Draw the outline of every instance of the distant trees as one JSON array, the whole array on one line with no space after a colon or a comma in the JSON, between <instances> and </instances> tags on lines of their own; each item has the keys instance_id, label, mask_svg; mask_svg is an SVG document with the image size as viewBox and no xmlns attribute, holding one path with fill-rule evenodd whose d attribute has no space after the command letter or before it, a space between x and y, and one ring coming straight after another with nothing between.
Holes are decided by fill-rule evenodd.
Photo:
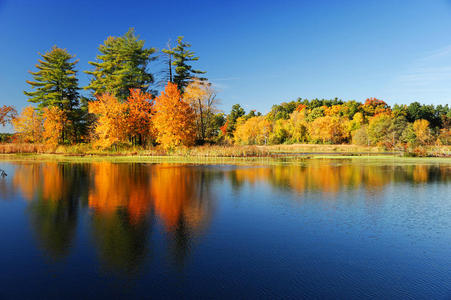
<instances>
[{"instance_id":1,"label":"distant trees","mask_svg":"<svg viewBox=\"0 0 451 300\"><path fill-rule=\"evenodd\" d=\"M225 130L224 130L229 137L232 137L234 132L236 128L236 123L238 119L239 118L245 115L245 111L244 110L240 105L241 104L235 104L234 106L233 104L231 111L227 117Z\"/></svg>"},{"instance_id":2,"label":"distant trees","mask_svg":"<svg viewBox=\"0 0 451 300\"><path fill-rule=\"evenodd\" d=\"M348 138L348 134L346 131L346 124L339 117L327 116L319 117L309 124L309 132L310 136L313 141L320 141L323 143L340 143L344 142Z\"/></svg>"},{"instance_id":3,"label":"distant trees","mask_svg":"<svg viewBox=\"0 0 451 300\"><path fill-rule=\"evenodd\" d=\"M139 89L146 92L154 81L153 75L149 72L148 67L151 61L157 59L152 55L156 52L156 48L144 48L145 41L136 36L133 28L130 28L124 36L118 37L108 37L99 48L100 54L96 56L96 61L89 62L94 68L94 70L84 72L92 76L90 83L84 89L91 90L94 95L100 95L105 93L109 93L123 102L128 97L131 89Z\"/></svg>"},{"instance_id":4,"label":"distant trees","mask_svg":"<svg viewBox=\"0 0 451 300\"><path fill-rule=\"evenodd\" d=\"M272 128L271 124L265 117L261 116L255 116L257 117L252 117L247 120L243 118L238 119L236 128L234 136L234 141L238 144L250 145L259 144L257 145L267 144L270 133Z\"/></svg>"}]
</instances>

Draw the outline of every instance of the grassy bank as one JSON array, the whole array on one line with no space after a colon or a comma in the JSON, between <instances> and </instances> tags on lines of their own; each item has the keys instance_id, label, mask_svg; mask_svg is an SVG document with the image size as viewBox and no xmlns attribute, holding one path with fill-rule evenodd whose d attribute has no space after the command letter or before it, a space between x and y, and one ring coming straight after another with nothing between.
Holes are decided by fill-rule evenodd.
<instances>
[{"instance_id":1,"label":"grassy bank","mask_svg":"<svg viewBox=\"0 0 451 300\"><path fill-rule=\"evenodd\" d=\"M176 148L170 152L158 147L149 147L147 148L126 146L103 150L94 148L88 144L81 144L69 146L53 146L38 144L0 144L0 153L4 157L41 157L39 158L51 157L54 159L72 156L78 158L85 157L88 159L97 159L107 157L118 159L149 160L149 159L171 161L175 160L186 161L209 159L213 160L236 159L256 160L263 159L276 159L280 160L287 159L302 159L314 157L334 156L349 157L349 156L362 157L377 156L398 157L409 156L404 152L399 150L395 151L387 151L378 147L368 147L353 145L325 145L305 144L258 146L222 146L214 145ZM424 156L439 157L451 157L451 146L441 146L439 147L431 146L422 148Z\"/></svg>"},{"instance_id":2,"label":"grassy bank","mask_svg":"<svg viewBox=\"0 0 451 300\"><path fill-rule=\"evenodd\" d=\"M199 164L222 165L226 164L237 165L302 165L322 161L329 163L346 164L346 163L372 165L410 165L433 164L442 164L451 165L451 157L407 157L392 155L362 155L358 156L354 155L328 155L320 154L279 156L269 157L218 157L196 156L160 156L138 155L83 155L41 154L0 154L0 161L13 161L22 162L26 161L33 162L56 162L79 163L104 162L123 163L161 163L184 164Z\"/></svg>"}]
</instances>

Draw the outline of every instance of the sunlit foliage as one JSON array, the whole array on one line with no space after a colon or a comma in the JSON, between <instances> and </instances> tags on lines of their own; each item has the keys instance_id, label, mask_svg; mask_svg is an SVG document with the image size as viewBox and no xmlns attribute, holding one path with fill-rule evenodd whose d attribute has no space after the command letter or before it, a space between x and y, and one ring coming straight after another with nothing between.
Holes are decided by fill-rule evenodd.
<instances>
[{"instance_id":1,"label":"sunlit foliage","mask_svg":"<svg viewBox=\"0 0 451 300\"><path fill-rule=\"evenodd\" d=\"M157 133L157 142L161 144L164 148L169 149L182 145L188 146L194 144L196 134L195 121L195 115L193 109L182 98L176 84L168 82L167 86L160 96L155 99L155 115L153 119L153 123Z\"/></svg>"},{"instance_id":2,"label":"sunlit foliage","mask_svg":"<svg viewBox=\"0 0 451 300\"><path fill-rule=\"evenodd\" d=\"M94 134L95 146L103 148L107 148L116 143L122 142L126 141L127 133L126 112L127 108L127 104L120 102L115 96L109 94L105 94L98 96L97 100L96 100L89 103L89 112L96 115L97 119Z\"/></svg>"},{"instance_id":3,"label":"sunlit foliage","mask_svg":"<svg viewBox=\"0 0 451 300\"><path fill-rule=\"evenodd\" d=\"M202 143L213 138L218 135L218 127L215 121L215 114L218 110L217 107L218 101L216 97L216 92L211 83L197 79L195 79L186 87L183 96L183 100L189 104L194 110L196 118L195 122L196 124L196 136L198 141Z\"/></svg>"},{"instance_id":4,"label":"sunlit foliage","mask_svg":"<svg viewBox=\"0 0 451 300\"><path fill-rule=\"evenodd\" d=\"M234 137L236 143L241 144L249 145L256 144L260 145L267 144L270 132L271 132L271 124L266 118L262 116L253 117L246 120L242 118L237 120L237 125Z\"/></svg>"},{"instance_id":5,"label":"sunlit foliage","mask_svg":"<svg viewBox=\"0 0 451 300\"><path fill-rule=\"evenodd\" d=\"M130 138L134 144L139 144L141 145L154 138L155 134L152 124L153 107L154 103L153 96L149 93L142 92L140 89L132 89L128 98L126 103L127 107L126 124L128 128L127 131Z\"/></svg>"},{"instance_id":6,"label":"sunlit foliage","mask_svg":"<svg viewBox=\"0 0 451 300\"><path fill-rule=\"evenodd\" d=\"M349 136L346 127L346 122L348 121L338 117L327 116L317 118L309 124L309 132L310 136L313 141L320 141L323 143L341 143L346 141Z\"/></svg>"},{"instance_id":7,"label":"sunlit foliage","mask_svg":"<svg viewBox=\"0 0 451 300\"><path fill-rule=\"evenodd\" d=\"M26 106L19 115L12 119L12 124L17 135L20 141L24 142L35 143L41 142L42 138L42 130L43 132L42 123L42 118L36 111L32 106Z\"/></svg>"},{"instance_id":8,"label":"sunlit foliage","mask_svg":"<svg viewBox=\"0 0 451 300\"><path fill-rule=\"evenodd\" d=\"M46 144L56 145L64 141L63 136L64 125L70 125L65 112L56 106L52 106L44 109L43 118L44 119L43 126L44 131L43 132L43 138Z\"/></svg>"}]
</instances>

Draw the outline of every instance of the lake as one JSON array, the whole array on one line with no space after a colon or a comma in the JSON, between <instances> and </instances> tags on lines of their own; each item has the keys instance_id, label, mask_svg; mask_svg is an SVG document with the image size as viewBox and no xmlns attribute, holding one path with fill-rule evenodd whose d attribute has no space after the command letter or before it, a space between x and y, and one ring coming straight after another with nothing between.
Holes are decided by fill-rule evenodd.
<instances>
[{"instance_id":1,"label":"lake","mask_svg":"<svg viewBox=\"0 0 451 300\"><path fill-rule=\"evenodd\" d=\"M95 162L91 163L35 162L0 162L8 176L0 180L0 298L56 298L73 299L100 298L289 298L309 297L324 298L407 298L442 299L451 297L451 164L436 164L376 163L371 160L313 159L302 163L282 165L207 165Z\"/></svg>"}]
</instances>

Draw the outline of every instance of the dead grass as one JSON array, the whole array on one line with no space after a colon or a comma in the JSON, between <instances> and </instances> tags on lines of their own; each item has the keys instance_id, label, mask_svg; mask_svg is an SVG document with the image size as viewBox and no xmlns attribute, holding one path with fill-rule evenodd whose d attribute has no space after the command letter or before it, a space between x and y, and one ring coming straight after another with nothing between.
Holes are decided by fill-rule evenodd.
<instances>
[{"instance_id":1,"label":"dead grass","mask_svg":"<svg viewBox=\"0 0 451 300\"><path fill-rule=\"evenodd\" d=\"M403 153L399 151L391 152L378 147L369 147L354 145L328 145L306 144L282 145L258 146L228 146L212 145L189 147L181 147L171 151L167 151L160 147L149 147L119 146L104 150L94 148L89 144L80 144L67 146L63 145L58 146L54 146L39 144L0 144L0 154L28 153L69 155L80 156L88 155L111 156L161 156L184 157L253 157L257 158L262 157L273 157L322 154L330 154L355 155L372 153L371 155L392 153L396 155L402 155ZM422 148L419 156L451 156L451 146L431 146Z\"/></svg>"}]
</instances>

